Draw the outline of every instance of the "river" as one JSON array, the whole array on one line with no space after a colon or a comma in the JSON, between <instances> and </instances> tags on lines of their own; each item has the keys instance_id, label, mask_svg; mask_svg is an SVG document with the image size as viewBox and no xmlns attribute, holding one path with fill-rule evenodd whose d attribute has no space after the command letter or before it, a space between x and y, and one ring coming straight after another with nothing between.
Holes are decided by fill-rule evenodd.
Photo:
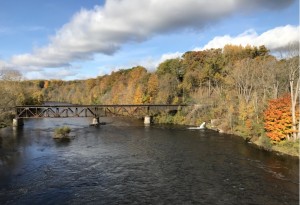
<instances>
[{"instance_id":1,"label":"river","mask_svg":"<svg viewBox=\"0 0 300 205\"><path fill-rule=\"evenodd\" d=\"M146 128L142 121L123 118L101 118L106 124L99 127L90 127L91 119L85 118L69 118L65 119L35 119L25 120L25 125L17 129L9 127L0 130L0 204L97 204L211 204L230 205L234 204L289 205L299 204L299 163L298 159L260 150L238 137L219 133L208 130L190 130L182 126L152 125ZM67 125L72 128L71 134L72 138L70 142L59 142L52 139L54 129L63 125Z\"/></svg>"}]
</instances>

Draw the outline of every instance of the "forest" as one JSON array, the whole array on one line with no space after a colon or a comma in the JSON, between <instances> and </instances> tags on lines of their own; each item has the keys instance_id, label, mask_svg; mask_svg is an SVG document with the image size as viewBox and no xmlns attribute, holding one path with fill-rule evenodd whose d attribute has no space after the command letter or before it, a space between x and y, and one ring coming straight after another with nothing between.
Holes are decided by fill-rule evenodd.
<instances>
[{"instance_id":1,"label":"forest","mask_svg":"<svg viewBox=\"0 0 300 205\"><path fill-rule=\"evenodd\" d=\"M46 101L69 102L75 104L184 104L195 105L190 109L186 109L172 115L162 114L154 117L155 123L169 123L189 125L198 125L204 121L224 132L238 135L266 149L272 149L290 154L299 153L300 128L299 123L299 56L298 49L291 46L285 53L285 57L273 56L265 46L244 46L227 45L222 49L212 49L200 51L189 51L183 54L180 58L170 59L159 64L155 71L149 72L146 68L139 66L114 72L109 75L98 76L92 79L68 81L58 80L24 80L18 71L6 70L0 71L0 106L2 110L0 116L0 122L2 126L8 125L13 114L13 110L7 109L16 105L33 104L41 104ZM209 123L214 121L214 125Z\"/></svg>"}]
</instances>

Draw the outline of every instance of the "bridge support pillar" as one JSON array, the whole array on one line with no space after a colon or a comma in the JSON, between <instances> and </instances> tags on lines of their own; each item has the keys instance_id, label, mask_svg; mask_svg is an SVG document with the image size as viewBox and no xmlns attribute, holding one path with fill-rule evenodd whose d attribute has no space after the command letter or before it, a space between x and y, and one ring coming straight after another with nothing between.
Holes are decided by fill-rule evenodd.
<instances>
[{"instance_id":1,"label":"bridge support pillar","mask_svg":"<svg viewBox=\"0 0 300 205\"><path fill-rule=\"evenodd\" d=\"M23 119L21 118L14 118L13 121L13 127L18 127L24 125Z\"/></svg>"},{"instance_id":2,"label":"bridge support pillar","mask_svg":"<svg viewBox=\"0 0 300 205\"><path fill-rule=\"evenodd\" d=\"M94 117L92 123L93 126L97 126L100 125L100 121L99 117Z\"/></svg>"},{"instance_id":3,"label":"bridge support pillar","mask_svg":"<svg viewBox=\"0 0 300 205\"><path fill-rule=\"evenodd\" d=\"M146 125L150 125L151 123L151 116L145 116L144 119L144 124Z\"/></svg>"}]
</instances>

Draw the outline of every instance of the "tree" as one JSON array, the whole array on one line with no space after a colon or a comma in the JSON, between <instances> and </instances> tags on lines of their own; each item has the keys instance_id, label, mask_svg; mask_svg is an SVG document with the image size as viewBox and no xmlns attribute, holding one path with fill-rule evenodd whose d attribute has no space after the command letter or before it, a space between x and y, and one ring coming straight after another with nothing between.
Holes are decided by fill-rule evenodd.
<instances>
[{"instance_id":1,"label":"tree","mask_svg":"<svg viewBox=\"0 0 300 205\"><path fill-rule=\"evenodd\" d=\"M88 79L85 81L85 85L88 91L89 91L94 87L96 86L96 80L94 79Z\"/></svg>"},{"instance_id":2,"label":"tree","mask_svg":"<svg viewBox=\"0 0 300 205\"><path fill-rule=\"evenodd\" d=\"M298 124L298 135L295 131L293 134L294 141L295 140L298 138L300 138L300 122L297 123L297 118L296 114L297 104L299 107L299 85L300 81L299 74L299 57L295 57L287 61L287 67L289 71L289 75L290 91L291 102L292 122L292 126L294 130L296 130Z\"/></svg>"},{"instance_id":3,"label":"tree","mask_svg":"<svg viewBox=\"0 0 300 205\"><path fill-rule=\"evenodd\" d=\"M0 115L0 123L5 123L3 124L9 123L9 122L13 116L13 112L12 107L19 105L29 96L24 94L24 90L22 86L20 81L22 77L21 73L15 70L0 70L0 97L1 95L0 102L0 108L5 110L1 110Z\"/></svg>"},{"instance_id":4,"label":"tree","mask_svg":"<svg viewBox=\"0 0 300 205\"><path fill-rule=\"evenodd\" d=\"M156 99L156 103L171 104L176 96L177 96L177 85L178 87L177 78L169 73L164 75L159 78L159 91Z\"/></svg>"},{"instance_id":5,"label":"tree","mask_svg":"<svg viewBox=\"0 0 300 205\"><path fill-rule=\"evenodd\" d=\"M159 84L158 77L156 74L151 74L148 80L147 87L148 94L150 98L149 101L149 103L153 103L158 93L158 88Z\"/></svg>"},{"instance_id":6,"label":"tree","mask_svg":"<svg viewBox=\"0 0 300 205\"><path fill-rule=\"evenodd\" d=\"M234 83L239 95L243 98L247 105L250 101L254 91L254 87L256 83L257 77L255 67L256 65L253 60L249 59L243 59L245 60L238 61L234 66L232 70L232 72L230 76L233 80L232 82Z\"/></svg>"},{"instance_id":7,"label":"tree","mask_svg":"<svg viewBox=\"0 0 300 205\"><path fill-rule=\"evenodd\" d=\"M177 77L177 78L181 77L184 73L184 72L182 68L181 61L179 58L174 58L176 59L169 59L161 63L158 67L156 73L159 75L163 75L168 73L173 75Z\"/></svg>"},{"instance_id":8,"label":"tree","mask_svg":"<svg viewBox=\"0 0 300 205\"><path fill-rule=\"evenodd\" d=\"M139 85L136 90L134 94L134 104L142 104L143 102L143 92L141 86Z\"/></svg>"},{"instance_id":9,"label":"tree","mask_svg":"<svg viewBox=\"0 0 300 205\"><path fill-rule=\"evenodd\" d=\"M49 86L49 81L47 80L43 81L46 83L44 83L44 87L46 90Z\"/></svg>"},{"instance_id":10,"label":"tree","mask_svg":"<svg viewBox=\"0 0 300 205\"><path fill-rule=\"evenodd\" d=\"M269 51L264 45L260 45L262 46L259 46L258 51L258 55L261 56L268 56L269 55Z\"/></svg>"},{"instance_id":11,"label":"tree","mask_svg":"<svg viewBox=\"0 0 300 205\"><path fill-rule=\"evenodd\" d=\"M291 105L291 99L289 95L285 95L285 96L274 100L270 100L267 108L264 113L264 121L265 119L264 126L268 137L275 142L278 142L285 139L290 139L290 137L298 131L293 128L292 120Z\"/></svg>"},{"instance_id":12,"label":"tree","mask_svg":"<svg viewBox=\"0 0 300 205\"><path fill-rule=\"evenodd\" d=\"M22 76L20 72L15 70L3 70L1 71L0 80L0 87L1 97L0 101L1 107L4 106L8 107L10 106L14 106L20 103L18 96L23 93L23 89L20 83Z\"/></svg>"},{"instance_id":13,"label":"tree","mask_svg":"<svg viewBox=\"0 0 300 205\"><path fill-rule=\"evenodd\" d=\"M286 57L284 68L287 73L288 73L289 89L291 100L291 108L293 125L293 129L297 129L298 126L298 134L293 132L293 136L294 140L300 138L300 120L296 117L297 108L299 108L299 101L300 77L299 56L299 44L297 43L292 43L284 50L282 50L282 54Z\"/></svg>"}]
</instances>

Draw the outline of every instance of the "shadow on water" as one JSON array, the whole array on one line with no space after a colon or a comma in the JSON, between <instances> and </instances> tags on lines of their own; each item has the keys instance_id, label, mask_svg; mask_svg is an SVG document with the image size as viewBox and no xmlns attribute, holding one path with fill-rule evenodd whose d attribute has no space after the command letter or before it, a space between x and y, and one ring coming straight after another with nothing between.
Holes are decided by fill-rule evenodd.
<instances>
[{"instance_id":1,"label":"shadow on water","mask_svg":"<svg viewBox=\"0 0 300 205\"><path fill-rule=\"evenodd\" d=\"M145 127L142 122L133 119L111 118L102 119L106 124L99 127L88 126L92 119L57 119L27 120L23 128L19 129L6 128L0 130L0 204L155 204L299 204L299 161L296 159L261 150L245 142L239 137L223 134L208 130L189 130L182 126L153 125ZM52 138L55 128L65 125L71 126L73 136L69 142L59 142Z\"/></svg>"}]
</instances>

